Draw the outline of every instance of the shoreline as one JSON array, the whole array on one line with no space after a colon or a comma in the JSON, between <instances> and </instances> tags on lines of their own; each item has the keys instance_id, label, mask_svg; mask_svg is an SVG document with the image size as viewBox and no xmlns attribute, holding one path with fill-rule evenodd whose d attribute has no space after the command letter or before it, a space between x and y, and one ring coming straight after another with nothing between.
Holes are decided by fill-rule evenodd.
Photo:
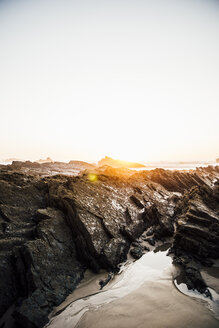
<instances>
[{"instance_id":1,"label":"shoreline","mask_svg":"<svg viewBox=\"0 0 219 328\"><path fill-rule=\"evenodd\" d=\"M117 275L117 282L113 282L106 286L103 291L87 295L80 294L80 286L79 291L80 298L68 304L58 316L54 316L45 327L52 328L57 328L63 325L67 328L70 327L84 328L93 327L101 328L102 322L104 322L104 327L112 328L116 325L120 327L141 327L141 322L146 321L145 312L147 308L153 313L159 310L165 318L165 324L163 322L157 322L156 315L150 315L151 327L174 327L175 322L183 315L187 317L181 325L179 321L176 327L187 327L186 324L190 321L194 323L194 328L203 327L208 321L208 327L217 328L218 322L213 313L208 308L206 299L204 303L190 295L186 296L174 283L176 276L179 274L178 269L171 264L171 258L166 256L167 252L157 251L158 248L151 252L146 254L139 260L130 264L119 278ZM177 308L176 319L172 313L172 308L176 307L177 301ZM124 311L127 307L130 303L129 312ZM130 310L134 317L130 320ZM135 280L139 281L140 285L137 284ZM77 294L77 290L71 295ZM164 305L164 299L168 305ZM144 305L144 311L142 308L142 302ZM128 285L124 286L127 280ZM123 290L125 286L125 293ZM137 311L138 315L134 312Z\"/></svg>"},{"instance_id":2,"label":"shoreline","mask_svg":"<svg viewBox=\"0 0 219 328\"><path fill-rule=\"evenodd\" d=\"M125 272L129 272L133 266L137 268L146 253L148 259L155 245L163 247L166 239L172 239L169 246L174 265L179 265L184 272L185 281L188 287L210 295L210 290L201 275L201 266L212 266L214 258L218 257L218 234L219 220L218 213L219 182L219 167L210 167L184 172L159 169L141 172L109 168L103 168L95 172L95 179L90 179L91 172L87 170L76 176L69 176L65 165L59 163L59 171L52 171L55 166L27 162L0 168L0 217L1 271L0 287L5 296L0 305L1 318L13 304L14 328L18 325L23 328L29 327L40 328L45 326L57 307L58 313L76 298L85 297L89 294L98 293L92 297L102 297L103 293L99 289L97 278L104 274L102 287L109 278L105 272L117 272L121 263L125 262L127 258L139 260L130 265ZM139 273L133 277L130 272L130 280L125 282L125 278L116 282L123 297L131 293L130 283L136 291L142 283ZM92 270L99 276L90 275L93 286L82 280L87 269ZM115 278L103 288L105 297L107 290L116 280ZM217 282L209 281L209 287ZM76 289L80 282L82 288ZM115 292L114 296L118 301L118 296ZM77 294L71 295L75 289ZM109 292L114 293L114 287ZM99 305L105 302L101 300Z\"/></svg>"}]
</instances>

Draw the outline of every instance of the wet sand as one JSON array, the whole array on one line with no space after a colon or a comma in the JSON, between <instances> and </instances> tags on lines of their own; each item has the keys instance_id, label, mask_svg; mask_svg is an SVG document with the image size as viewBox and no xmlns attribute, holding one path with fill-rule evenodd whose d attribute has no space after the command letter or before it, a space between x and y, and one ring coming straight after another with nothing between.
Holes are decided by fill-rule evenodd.
<instances>
[{"instance_id":1,"label":"wet sand","mask_svg":"<svg viewBox=\"0 0 219 328\"><path fill-rule=\"evenodd\" d=\"M87 270L85 273L84 278L72 294L69 295L63 303L62 303L57 307L50 313L49 318L51 318L59 313L60 313L69 305L76 300L78 300L89 295L93 295L100 292L100 288L99 281L102 279L106 279L108 275L107 271L101 270L99 274L94 274L91 270Z\"/></svg>"},{"instance_id":2,"label":"wet sand","mask_svg":"<svg viewBox=\"0 0 219 328\"><path fill-rule=\"evenodd\" d=\"M219 295L219 265L218 267L214 267L206 268L205 269L201 271L202 276L209 287L213 288Z\"/></svg>"},{"instance_id":3,"label":"wet sand","mask_svg":"<svg viewBox=\"0 0 219 328\"><path fill-rule=\"evenodd\" d=\"M159 328L215 328L219 328L219 321L214 318L213 314L206 307L203 301L194 299L179 293L173 285L171 281L157 281L155 282L147 282L135 291L124 297L111 303L107 304L96 310L86 312L79 322L76 326L78 328L112 328L116 327L123 328L133 327L144 328L142 327Z\"/></svg>"},{"instance_id":4,"label":"wet sand","mask_svg":"<svg viewBox=\"0 0 219 328\"><path fill-rule=\"evenodd\" d=\"M59 327L71 328L75 327L80 328L116 328L148 327L153 328L183 328L187 327L196 328L219 328L219 322L215 317L214 312L209 310L208 305L204 300L187 296L180 292L175 286L173 281L178 273L178 269L171 264L172 259L164 254L167 252L149 252L136 262L129 264L122 274L118 276L101 291L98 288L98 279L91 277L85 281L72 295L65 304L60 307L65 310L57 316L52 318L48 326L51 328L61 328ZM74 302L67 306L70 300Z\"/></svg>"}]
</instances>

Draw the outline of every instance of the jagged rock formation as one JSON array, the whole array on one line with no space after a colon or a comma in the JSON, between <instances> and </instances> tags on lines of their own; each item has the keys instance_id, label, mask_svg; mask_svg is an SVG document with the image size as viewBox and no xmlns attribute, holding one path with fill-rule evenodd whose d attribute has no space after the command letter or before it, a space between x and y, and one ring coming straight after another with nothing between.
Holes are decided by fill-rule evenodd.
<instances>
[{"instance_id":1,"label":"jagged rock formation","mask_svg":"<svg viewBox=\"0 0 219 328\"><path fill-rule=\"evenodd\" d=\"M0 173L0 180L0 255L1 259L0 264L0 316L7 310L7 308L17 301L17 307L14 313L16 324L20 324L21 327L42 327L47 321L48 314L52 311L53 306L60 304L65 298L75 287L82 277L84 269L82 264L77 261L75 247L70 228L66 224L64 215L59 210L47 208L46 194L47 195L46 185L37 179L16 173Z\"/></svg>"},{"instance_id":2,"label":"jagged rock formation","mask_svg":"<svg viewBox=\"0 0 219 328\"><path fill-rule=\"evenodd\" d=\"M210 294L206 289L207 287L202 278L199 271L200 264L207 265L207 266L212 264L211 259L217 259L219 256L219 185L217 181L212 189L207 186L202 186L194 187L186 193L178 204L176 211L177 218L176 221L176 228L173 245L170 251L174 254L174 263L179 264L183 267L187 285L191 289L196 289L200 292Z\"/></svg>"},{"instance_id":3,"label":"jagged rock formation","mask_svg":"<svg viewBox=\"0 0 219 328\"><path fill-rule=\"evenodd\" d=\"M11 165L7 165L7 169L20 172L30 175L38 176L39 174L42 178L44 176L62 174L66 175L77 176L81 171L95 169L96 167L95 165L91 164L81 161L71 161L68 163L48 161L35 162L27 161L24 162L20 161L13 161ZM5 165L0 165L0 166L3 170L5 169Z\"/></svg>"},{"instance_id":4,"label":"jagged rock formation","mask_svg":"<svg viewBox=\"0 0 219 328\"><path fill-rule=\"evenodd\" d=\"M50 169L51 163L47 164L47 176L41 174L37 166L32 168L32 175L23 173L30 164L14 164L0 168L0 267L0 317L13 304L12 314L15 327L42 327L48 320L48 315L54 307L61 303L74 289L83 276L84 269L90 268L97 272L101 267L111 271L116 271L119 263L125 260L130 247L133 257L138 258L158 241L174 235L172 250L175 262L187 269L188 285L192 288L206 289L201 278L197 263L209 264L209 257L218 258L218 185L216 181L219 175L219 169L211 167L189 172L177 172L161 170L138 172L120 169L116 170L111 168L96 170L97 178L91 181L86 173L79 176L58 175L52 176ZM145 240L148 246L142 245Z\"/></svg>"}]
</instances>

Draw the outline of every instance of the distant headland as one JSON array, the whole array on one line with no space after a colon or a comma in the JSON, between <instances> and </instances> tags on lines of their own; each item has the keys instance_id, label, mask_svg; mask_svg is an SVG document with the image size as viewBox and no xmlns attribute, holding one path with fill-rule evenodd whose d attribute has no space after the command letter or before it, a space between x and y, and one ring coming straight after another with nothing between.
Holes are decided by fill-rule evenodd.
<instances>
[{"instance_id":1,"label":"distant headland","mask_svg":"<svg viewBox=\"0 0 219 328\"><path fill-rule=\"evenodd\" d=\"M121 160L114 159L110 157L106 156L105 157L99 161L98 162L98 166L103 166L105 165L110 166L114 168L144 168L145 166L145 165L138 163L134 162L130 162Z\"/></svg>"}]
</instances>

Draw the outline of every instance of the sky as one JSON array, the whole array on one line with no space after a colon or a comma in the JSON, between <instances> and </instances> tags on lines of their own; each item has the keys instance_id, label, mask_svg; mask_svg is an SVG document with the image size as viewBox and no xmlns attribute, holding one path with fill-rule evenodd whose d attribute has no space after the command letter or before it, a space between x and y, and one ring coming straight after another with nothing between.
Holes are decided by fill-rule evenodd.
<instances>
[{"instance_id":1,"label":"sky","mask_svg":"<svg viewBox=\"0 0 219 328\"><path fill-rule=\"evenodd\" d=\"M14 157L33 160L49 156L56 160L64 160L77 159L91 161L98 160L106 155L125 160L142 161L215 160L219 155L219 0L79 0L0 0L0 106L1 116L0 139L0 158Z\"/></svg>"}]
</instances>

